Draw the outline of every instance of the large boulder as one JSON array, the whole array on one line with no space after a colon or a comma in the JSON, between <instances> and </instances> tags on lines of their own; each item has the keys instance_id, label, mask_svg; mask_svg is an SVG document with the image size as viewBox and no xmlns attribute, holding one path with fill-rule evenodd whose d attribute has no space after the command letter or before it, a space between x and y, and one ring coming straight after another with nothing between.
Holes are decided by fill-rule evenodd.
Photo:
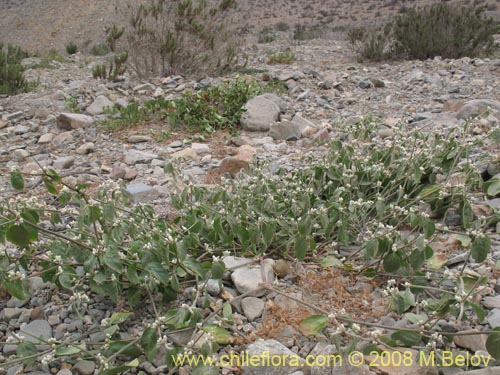
<instances>
[{"instance_id":1,"label":"large boulder","mask_svg":"<svg viewBox=\"0 0 500 375\"><path fill-rule=\"evenodd\" d=\"M110 101L106 96L102 95L100 95L95 99L91 105L87 107L86 111L91 114L94 115L98 115L103 114L106 108L110 108L113 107L113 102Z\"/></svg>"},{"instance_id":2,"label":"large boulder","mask_svg":"<svg viewBox=\"0 0 500 375\"><path fill-rule=\"evenodd\" d=\"M86 115L74 113L61 113L57 118L56 123L58 128L65 130L70 130L80 128L85 128L92 125L94 121L92 117Z\"/></svg>"},{"instance_id":3,"label":"large boulder","mask_svg":"<svg viewBox=\"0 0 500 375\"><path fill-rule=\"evenodd\" d=\"M466 103L458 112L456 116L459 120L460 119L466 120L470 118L475 117L491 109L495 111L500 111L500 102L491 100L481 99L475 99L477 100L472 100Z\"/></svg>"},{"instance_id":4,"label":"large boulder","mask_svg":"<svg viewBox=\"0 0 500 375\"><path fill-rule=\"evenodd\" d=\"M241 124L243 129L249 131L269 131L270 125L279 119L280 107L274 102L263 96L257 96L246 103L245 107L246 111L241 118Z\"/></svg>"}]
</instances>

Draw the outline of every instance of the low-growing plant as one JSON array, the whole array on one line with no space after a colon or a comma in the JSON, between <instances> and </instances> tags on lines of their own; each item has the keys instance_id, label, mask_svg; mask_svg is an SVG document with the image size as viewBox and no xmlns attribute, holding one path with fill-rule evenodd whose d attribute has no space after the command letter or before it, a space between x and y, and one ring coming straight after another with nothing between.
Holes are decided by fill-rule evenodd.
<instances>
[{"instance_id":1,"label":"low-growing plant","mask_svg":"<svg viewBox=\"0 0 500 375\"><path fill-rule=\"evenodd\" d=\"M280 52L273 54L269 57L268 62L268 64L289 64L293 63L296 59L295 55L291 52Z\"/></svg>"},{"instance_id":2,"label":"low-growing plant","mask_svg":"<svg viewBox=\"0 0 500 375\"><path fill-rule=\"evenodd\" d=\"M284 87L271 82L263 84L239 78L231 82L227 82L217 86L205 88L193 93L184 93L181 99L168 101L160 97L147 101L141 105L134 102L125 107L110 114L110 118L103 124L107 127L114 130L134 126L148 122L154 122L167 121L170 127L181 126L192 131L198 131L210 133L222 129L231 129L237 126L244 111L244 104L253 97L265 92L277 92Z\"/></svg>"},{"instance_id":3,"label":"low-growing plant","mask_svg":"<svg viewBox=\"0 0 500 375\"><path fill-rule=\"evenodd\" d=\"M175 215L168 219L158 216L152 207L144 204L130 205L128 194L110 182L93 194L87 193L85 185L71 186L49 167L38 174L26 175L14 168L10 174L11 185L18 191L25 191L25 179L40 178L52 199L17 196L11 199L0 198L0 242L8 244L0 254L0 284L13 296L25 301L29 294L29 278L35 274L71 296L73 311L87 314L90 300L95 294L109 297L118 311L103 319L88 315L102 335L91 340L86 336L44 340L47 345L40 353L34 344L14 335L8 341L17 347L16 354L1 364L5 368L24 361L51 363L85 357L97 362L99 374L109 375L137 368L141 356L152 362L163 351L164 363L174 369L174 355L200 353L208 357L233 339L229 328L233 323L232 301L204 310L196 301L208 300L205 287L208 278L221 280L226 267L220 257L226 255L287 255L302 260L310 258L324 267L339 266L351 277L391 275L383 292L395 313L406 317L413 327L390 327L352 317L344 312L307 305L316 312L299 323L305 335L310 336L323 332L341 347L341 336L352 350L363 343L366 353L377 350L377 346L426 348L433 351L446 346L450 337L471 333L453 332L441 326L443 319L455 319L458 328L464 319L482 321L486 315L475 299L487 279L478 273L467 272L468 264L485 262L491 247L490 226L496 225L500 216L476 217L472 210L470 190L480 193L485 188L479 175L469 163L470 146L468 125L454 129L445 136L395 130L392 142L376 141L378 122L371 117L345 128L346 141L333 140L325 156L305 155L305 165L290 172L286 170L270 171L264 165L238 180L225 180L221 186L211 188L192 186L171 197ZM467 256L459 268L442 269L428 267L434 257L431 244L437 233L457 233ZM459 210L463 224L452 231L435 221L450 209ZM194 281L192 303L178 307L170 304L181 290L181 284ZM487 335L486 348L493 357L500 360L500 331L482 331ZM190 329L192 339L183 349L171 342L172 333ZM141 316L132 332L122 336L124 326L134 315L123 306L134 308ZM341 258L339 248L342 244L359 246L346 258ZM211 333L201 348L194 345L199 332ZM262 285L266 289L304 303L273 285ZM151 314L140 308L147 303L151 306ZM164 170L175 175L173 167L168 164ZM499 191L489 185L487 194ZM324 330L328 325L333 328L331 334ZM455 182L460 175L463 183Z\"/></svg>"},{"instance_id":4,"label":"low-growing plant","mask_svg":"<svg viewBox=\"0 0 500 375\"><path fill-rule=\"evenodd\" d=\"M78 47L74 42L70 42L67 46L66 44L66 51L68 55L72 55L76 53L78 51Z\"/></svg>"},{"instance_id":5,"label":"low-growing plant","mask_svg":"<svg viewBox=\"0 0 500 375\"><path fill-rule=\"evenodd\" d=\"M19 46L10 45L10 44L5 47L0 41L0 94L7 95L17 94L18 93L28 91L30 87L24 77L24 71L26 69L22 66L21 61L26 55Z\"/></svg>"},{"instance_id":6,"label":"low-growing plant","mask_svg":"<svg viewBox=\"0 0 500 375\"><path fill-rule=\"evenodd\" d=\"M107 44L108 45L111 52L116 52L116 49L118 41L120 40L123 35L125 30L122 26L122 28L120 28L115 25L110 26L112 27L106 27L105 31Z\"/></svg>"}]
</instances>

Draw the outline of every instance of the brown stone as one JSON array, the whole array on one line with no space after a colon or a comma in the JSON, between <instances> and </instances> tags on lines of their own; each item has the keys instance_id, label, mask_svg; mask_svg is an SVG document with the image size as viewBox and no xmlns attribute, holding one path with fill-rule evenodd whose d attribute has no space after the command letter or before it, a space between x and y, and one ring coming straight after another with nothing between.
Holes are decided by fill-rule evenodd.
<instances>
[{"instance_id":1,"label":"brown stone","mask_svg":"<svg viewBox=\"0 0 500 375\"><path fill-rule=\"evenodd\" d=\"M442 113L443 112L456 112L460 110L464 105L465 103L461 101L457 100L447 100L443 105Z\"/></svg>"},{"instance_id":2,"label":"brown stone","mask_svg":"<svg viewBox=\"0 0 500 375\"><path fill-rule=\"evenodd\" d=\"M239 159L235 157L228 157L223 160L219 168L221 174L225 174L227 173L231 175L233 177L239 172L242 170L247 171L249 167L249 163L246 161Z\"/></svg>"},{"instance_id":3,"label":"brown stone","mask_svg":"<svg viewBox=\"0 0 500 375\"><path fill-rule=\"evenodd\" d=\"M1 120L0 118L0 129L2 129L6 127L7 127L8 123L8 121L6 120Z\"/></svg>"},{"instance_id":4,"label":"brown stone","mask_svg":"<svg viewBox=\"0 0 500 375\"><path fill-rule=\"evenodd\" d=\"M44 311L41 307L37 306L31 312L31 313L30 317L31 321L40 320L45 320L45 315Z\"/></svg>"}]
</instances>

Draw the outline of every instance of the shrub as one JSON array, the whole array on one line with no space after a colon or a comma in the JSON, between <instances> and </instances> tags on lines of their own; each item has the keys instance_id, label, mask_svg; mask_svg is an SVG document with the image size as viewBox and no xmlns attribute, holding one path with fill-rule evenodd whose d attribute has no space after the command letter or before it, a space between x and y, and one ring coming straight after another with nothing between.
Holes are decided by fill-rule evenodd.
<instances>
[{"instance_id":1,"label":"shrub","mask_svg":"<svg viewBox=\"0 0 500 375\"><path fill-rule=\"evenodd\" d=\"M491 53L494 46L495 25L492 18L488 18L483 14L484 8L480 7L460 7L444 3L440 3L420 9L411 8L396 18L392 27L395 52L400 55L416 59L425 59L440 56L444 58L458 58L466 56L472 57Z\"/></svg>"},{"instance_id":2,"label":"shrub","mask_svg":"<svg viewBox=\"0 0 500 375\"><path fill-rule=\"evenodd\" d=\"M111 51L109 47L106 43L100 43L93 45L90 51L90 53L94 56L104 56L110 53Z\"/></svg>"},{"instance_id":3,"label":"shrub","mask_svg":"<svg viewBox=\"0 0 500 375\"><path fill-rule=\"evenodd\" d=\"M124 74L126 70L126 64L128 57L128 52L124 52L119 54L114 54L109 61L109 68L107 69L105 64L101 64L94 67L93 72L93 79L107 79L113 81L115 81L119 76Z\"/></svg>"},{"instance_id":4,"label":"shrub","mask_svg":"<svg viewBox=\"0 0 500 375\"><path fill-rule=\"evenodd\" d=\"M294 59L296 59L294 54L290 52L280 52L270 56L269 61L268 59L268 64L290 64L296 60Z\"/></svg>"},{"instance_id":5,"label":"shrub","mask_svg":"<svg viewBox=\"0 0 500 375\"><path fill-rule=\"evenodd\" d=\"M258 43L269 43L273 42L276 38L276 36L270 27L265 27L259 32L258 39Z\"/></svg>"},{"instance_id":6,"label":"shrub","mask_svg":"<svg viewBox=\"0 0 500 375\"><path fill-rule=\"evenodd\" d=\"M24 77L24 68L21 63L21 60L26 56L19 46L8 45L5 49L3 43L0 42L0 94L7 95L28 91L29 86Z\"/></svg>"},{"instance_id":7,"label":"shrub","mask_svg":"<svg viewBox=\"0 0 500 375\"><path fill-rule=\"evenodd\" d=\"M238 51L238 42L235 38L236 31L231 29L233 23L228 14L228 9L233 2L224 1L219 5L201 0L148 0L141 2L129 0L123 10L129 22L125 30L126 39L132 67L139 76L179 74L217 74L231 69L236 63Z\"/></svg>"},{"instance_id":8,"label":"shrub","mask_svg":"<svg viewBox=\"0 0 500 375\"><path fill-rule=\"evenodd\" d=\"M76 53L78 49L77 45L73 42L71 42L67 45L66 46L66 51L68 55L72 55Z\"/></svg>"},{"instance_id":9,"label":"shrub","mask_svg":"<svg viewBox=\"0 0 500 375\"><path fill-rule=\"evenodd\" d=\"M290 25L285 22L280 22L276 24L275 27L277 31L285 32L289 30L290 29Z\"/></svg>"},{"instance_id":10,"label":"shrub","mask_svg":"<svg viewBox=\"0 0 500 375\"><path fill-rule=\"evenodd\" d=\"M390 29L387 25L386 27L377 29L369 29L361 27L352 28L347 31L347 39L353 51L358 55L361 60L365 60L380 61L389 57L390 55L389 47L390 41Z\"/></svg>"}]
</instances>

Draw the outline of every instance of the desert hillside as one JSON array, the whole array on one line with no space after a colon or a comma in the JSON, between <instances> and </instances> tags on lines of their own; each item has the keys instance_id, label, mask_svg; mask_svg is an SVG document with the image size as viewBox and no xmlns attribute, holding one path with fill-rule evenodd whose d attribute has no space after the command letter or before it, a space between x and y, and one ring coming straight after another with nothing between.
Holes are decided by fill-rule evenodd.
<instances>
[{"instance_id":1,"label":"desert hillside","mask_svg":"<svg viewBox=\"0 0 500 375\"><path fill-rule=\"evenodd\" d=\"M104 38L104 28L113 24L122 22L124 16L115 10L116 3L122 8L125 2L114 0L2 0L0 4L0 41L19 44L29 51L42 53L52 48L62 50L70 42L75 42L84 50L89 49L92 44L98 43ZM296 25L319 26L323 28L338 29L350 25L356 25L384 21L389 17L402 11L409 6L420 6L441 2L437 0L420 0L416 1L398 0L366 0L362 1L340 0L314 0L310 1L288 0L247 0L238 2L237 15L243 16L242 26L250 30L257 31L266 26L272 26L279 23L286 24L292 28ZM489 14L498 17L500 0L473 1L453 0L450 3L465 4L485 4Z\"/></svg>"}]
</instances>

